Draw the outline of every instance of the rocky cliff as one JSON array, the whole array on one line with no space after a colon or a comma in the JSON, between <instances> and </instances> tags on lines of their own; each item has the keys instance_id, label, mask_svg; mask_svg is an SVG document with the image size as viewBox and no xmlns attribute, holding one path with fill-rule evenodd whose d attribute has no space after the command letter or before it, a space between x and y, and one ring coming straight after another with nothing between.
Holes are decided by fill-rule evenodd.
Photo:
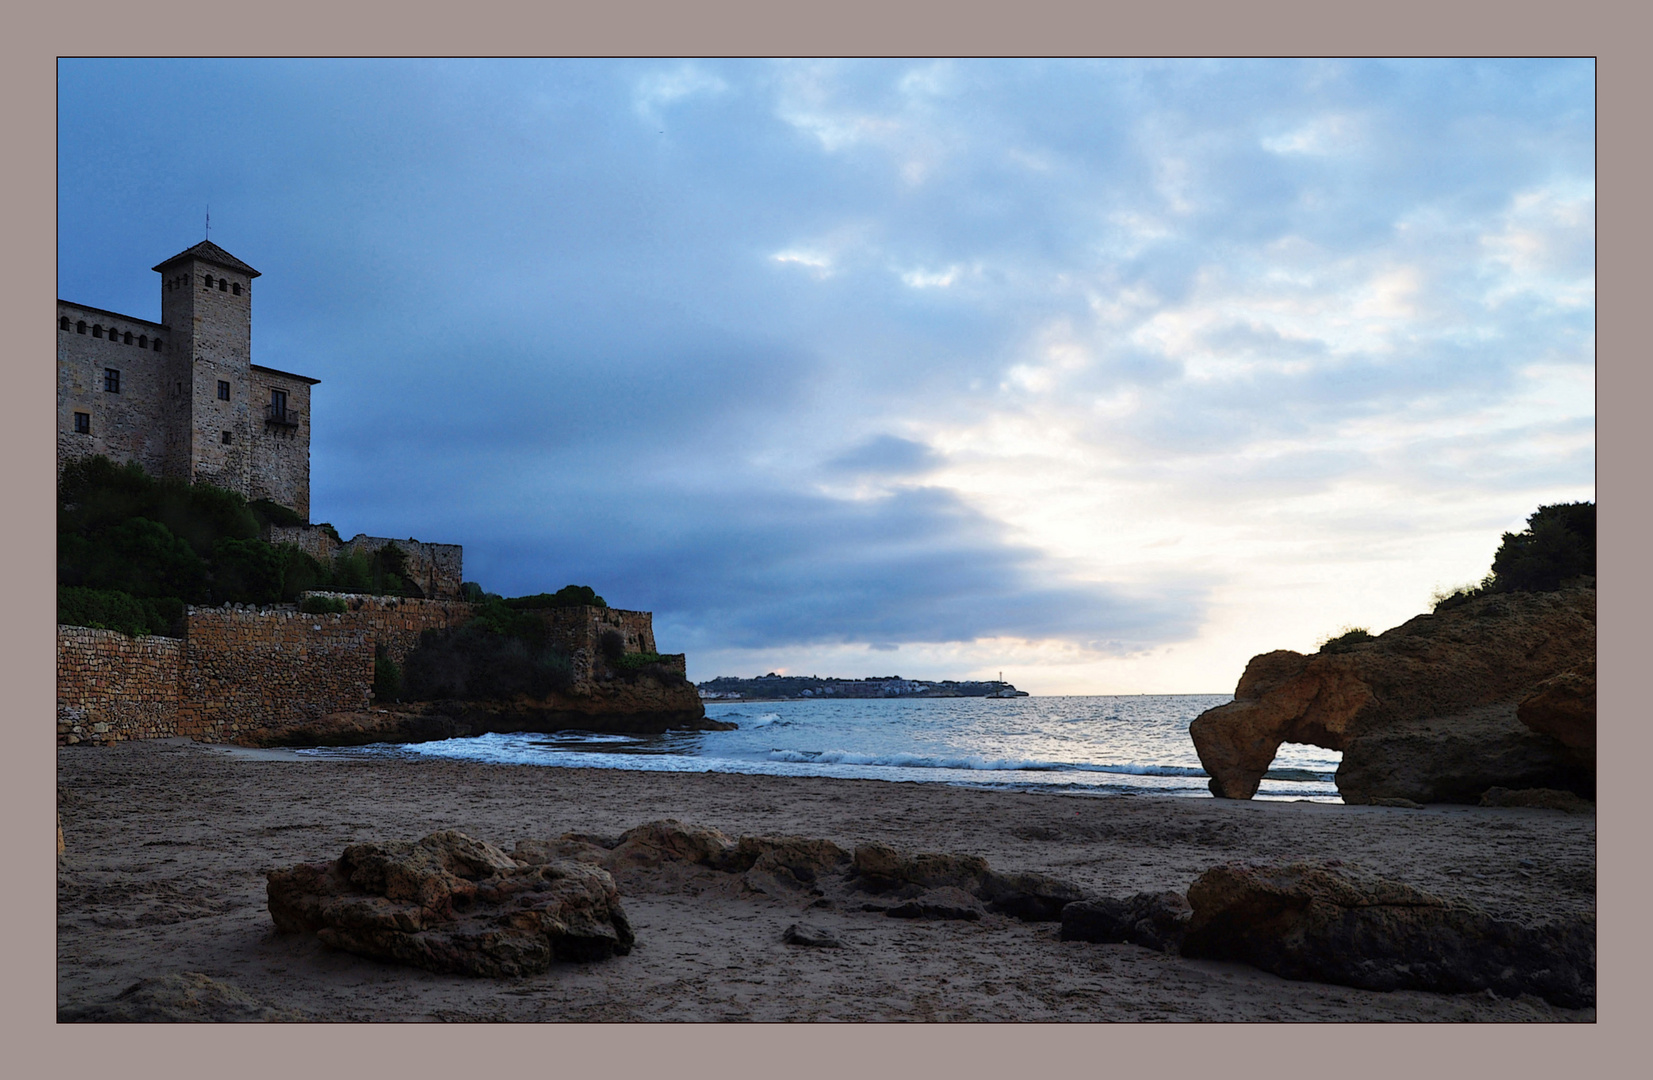
<instances>
[{"instance_id":1,"label":"rocky cliff","mask_svg":"<svg viewBox=\"0 0 1653 1080\"><path fill-rule=\"evenodd\" d=\"M1544 593L1508 593L1479 597L1452 608L1417 617L1381 635L1334 652L1309 655L1283 650L1258 655L1246 666L1231 703L1209 710L1195 720L1189 731L1215 795L1250 799L1282 742L1308 743L1344 752L1336 783L1346 802L1368 802L1382 798L1473 803L1490 786L1558 788L1593 797L1593 662L1595 647L1595 590L1593 584ZM1545 682L1588 663L1590 752L1586 753L1522 722L1516 711ZM1534 716L1567 713L1576 729L1580 723L1581 683L1554 684L1550 710L1527 708Z\"/></svg>"},{"instance_id":2,"label":"rocky cliff","mask_svg":"<svg viewBox=\"0 0 1653 1080\"><path fill-rule=\"evenodd\" d=\"M503 701L432 701L330 714L305 726L257 731L244 740L253 745L271 746L360 745L377 742L420 742L498 732L551 732L570 729L654 735L668 730L731 730L735 725L708 719L694 686L681 679L642 673L630 679L595 680L578 684L570 691L536 699L523 696Z\"/></svg>"}]
</instances>

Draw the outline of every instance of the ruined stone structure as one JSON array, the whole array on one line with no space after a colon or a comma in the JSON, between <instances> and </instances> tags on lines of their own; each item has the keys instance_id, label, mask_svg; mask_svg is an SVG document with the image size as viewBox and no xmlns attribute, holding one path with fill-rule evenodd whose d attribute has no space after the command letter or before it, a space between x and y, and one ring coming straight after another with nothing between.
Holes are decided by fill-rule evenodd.
<instances>
[{"instance_id":1,"label":"ruined stone structure","mask_svg":"<svg viewBox=\"0 0 1653 1080\"><path fill-rule=\"evenodd\" d=\"M161 275L161 322L153 322L59 299L58 306L57 464L99 453L119 462L136 461L153 475L211 484L288 507L309 518L310 388L320 380L251 363L251 291L259 272L211 242L203 241L152 268Z\"/></svg>"},{"instance_id":2,"label":"ruined stone structure","mask_svg":"<svg viewBox=\"0 0 1653 1080\"><path fill-rule=\"evenodd\" d=\"M392 543L406 556L407 577L418 588L421 599L459 599L463 596L462 545L429 543L411 539L402 540L358 534L348 541L337 540L325 527L306 526L271 526L266 538L271 545L291 544L320 561L327 561L342 553L370 554Z\"/></svg>"}]
</instances>

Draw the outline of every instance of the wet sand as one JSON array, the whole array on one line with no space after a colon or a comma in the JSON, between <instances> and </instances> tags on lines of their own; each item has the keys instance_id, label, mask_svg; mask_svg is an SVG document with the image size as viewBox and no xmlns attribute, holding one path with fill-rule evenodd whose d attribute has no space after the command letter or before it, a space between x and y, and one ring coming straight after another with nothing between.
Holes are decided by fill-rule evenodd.
<instances>
[{"instance_id":1,"label":"wet sand","mask_svg":"<svg viewBox=\"0 0 1653 1080\"><path fill-rule=\"evenodd\" d=\"M332 760L170 741L58 749L59 805L67 849L58 866L58 1007L105 1001L141 978L191 971L232 983L264 1003L318 1020L652 1021L657 1020L1039 1020L1594 1020L1594 1010L1563 1011L1534 998L1371 991L1281 979L1241 965L1188 960L1132 946L1060 942L1055 923L1028 924L993 914L977 922L924 922L728 889L710 871L638 873L620 884L639 943L629 956L503 981L434 974L331 951L306 935L276 935L265 907L264 873L272 868L336 857L348 842L412 839L450 827L501 846L573 831L611 835L665 816L718 828L729 835L781 833L984 856L996 870L1048 872L1104 897L1187 887L1201 871L1228 860L1340 859L1510 918L1534 921L1595 907L1595 817L1545 809L1399 808L1132 796L1106 797L997 792L938 784L573 769L444 761ZM782 943L785 928L803 920L833 930L845 947L820 950Z\"/></svg>"}]
</instances>

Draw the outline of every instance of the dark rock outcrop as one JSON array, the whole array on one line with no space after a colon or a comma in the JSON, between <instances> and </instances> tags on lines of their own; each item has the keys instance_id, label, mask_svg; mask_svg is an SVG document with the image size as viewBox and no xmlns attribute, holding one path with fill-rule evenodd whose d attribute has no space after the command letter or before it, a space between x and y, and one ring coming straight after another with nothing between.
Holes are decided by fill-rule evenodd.
<instances>
[{"instance_id":1,"label":"dark rock outcrop","mask_svg":"<svg viewBox=\"0 0 1653 1080\"><path fill-rule=\"evenodd\" d=\"M899 899L913 899L925 891L948 887L960 889L984 902L990 910L1028 921L1052 921L1060 918L1062 907L1083 897L1078 887L1046 875L1027 873L1005 874L991 870L986 860L978 856L939 853L904 854L885 844L875 843L856 847L851 871L859 888L870 893L895 893Z\"/></svg>"},{"instance_id":2,"label":"dark rock outcrop","mask_svg":"<svg viewBox=\"0 0 1653 1080\"><path fill-rule=\"evenodd\" d=\"M1595 919L1592 913L1533 928L1495 918L1467 903L1445 900L1404 884L1322 865L1296 863L1276 868L1228 864L1204 872L1187 891L1192 914L1180 949L1185 956L1244 962L1286 978L1334 983L1379 991L1410 989L1449 993L1491 991L1509 997L1529 992L1565 1009L1591 1006L1595 998Z\"/></svg>"},{"instance_id":3,"label":"dark rock outcrop","mask_svg":"<svg viewBox=\"0 0 1653 1080\"><path fill-rule=\"evenodd\" d=\"M1337 783L1346 801L1363 802L1378 798L1473 800L1489 785L1573 787L1593 784L1579 755L1548 736L1528 733L1515 718L1515 706L1545 680L1593 659L1595 647L1595 589L1581 586L1555 592L1494 594L1413 619L1370 640L1311 656L1283 650L1255 656L1238 682L1233 702L1204 712L1189 730L1215 795L1243 799L1254 795L1281 742L1307 743L1345 752ZM1484 739L1484 758L1501 758L1519 775L1499 776L1494 769L1460 783L1434 762ZM1387 744L1361 745L1393 731Z\"/></svg>"},{"instance_id":4,"label":"dark rock outcrop","mask_svg":"<svg viewBox=\"0 0 1653 1080\"><path fill-rule=\"evenodd\" d=\"M634 939L612 878L603 868L575 859L539 861L543 849L520 846L516 857L455 831L433 833L420 841L350 845L337 860L270 871L267 888L269 910L279 932L313 932L329 947L442 972L494 977L516 977L545 971L554 960L591 961L629 952Z\"/></svg>"},{"instance_id":5,"label":"dark rock outcrop","mask_svg":"<svg viewBox=\"0 0 1653 1080\"><path fill-rule=\"evenodd\" d=\"M248 732L237 741L256 746L349 746L383 742L423 742L493 733L552 732L575 729L607 733L658 734L671 730L734 730L738 725L708 718L693 684L642 674L628 680L590 681L567 693L554 693L543 699L523 697L508 701L442 701L402 703L391 707L330 714L309 722Z\"/></svg>"},{"instance_id":6,"label":"dark rock outcrop","mask_svg":"<svg viewBox=\"0 0 1653 1080\"><path fill-rule=\"evenodd\" d=\"M831 931L813 924L800 923L791 925L783 932L782 939L784 943L813 947L838 948L842 947L842 943Z\"/></svg>"},{"instance_id":7,"label":"dark rock outcrop","mask_svg":"<svg viewBox=\"0 0 1653 1080\"><path fill-rule=\"evenodd\" d=\"M1162 951L1173 951L1179 947L1193 911L1183 894L1167 891L1155 893L1140 893L1125 899L1109 898L1075 901L1062 909L1060 939L1098 943L1128 943Z\"/></svg>"},{"instance_id":8,"label":"dark rock outcrop","mask_svg":"<svg viewBox=\"0 0 1653 1080\"><path fill-rule=\"evenodd\" d=\"M246 1022L297 1022L310 1019L301 1011L276 1009L256 1000L233 984L213 979L201 973L186 972L139 980L111 1000L59 1011L59 1022L159 1023Z\"/></svg>"},{"instance_id":9,"label":"dark rock outcrop","mask_svg":"<svg viewBox=\"0 0 1653 1080\"><path fill-rule=\"evenodd\" d=\"M1580 754L1593 765L1596 751L1596 693L1595 660L1593 656L1579 666L1539 683L1534 692L1520 703L1516 711L1520 722L1535 732L1552 737Z\"/></svg>"},{"instance_id":10,"label":"dark rock outcrop","mask_svg":"<svg viewBox=\"0 0 1653 1080\"><path fill-rule=\"evenodd\" d=\"M1501 787L1491 787L1480 798L1480 806L1552 809L1576 813L1589 813L1595 810L1594 804L1570 792L1544 788L1508 789Z\"/></svg>"},{"instance_id":11,"label":"dark rock outcrop","mask_svg":"<svg viewBox=\"0 0 1653 1080\"><path fill-rule=\"evenodd\" d=\"M956 886L944 886L939 888L925 891L917 896L887 908L884 914L893 918L959 921L977 921L985 912L980 900Z\"/></svg>"}]
</instances>

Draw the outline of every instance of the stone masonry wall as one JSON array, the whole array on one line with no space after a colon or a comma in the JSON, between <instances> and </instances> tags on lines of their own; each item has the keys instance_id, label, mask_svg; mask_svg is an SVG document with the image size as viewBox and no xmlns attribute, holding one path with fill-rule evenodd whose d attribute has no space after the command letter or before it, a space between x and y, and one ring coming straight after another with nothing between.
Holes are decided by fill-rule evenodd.
<instances>
[{"instance_id":1,"label":"stone masonry wall","mask_svg":"<svg viewBox=\"0 0 1653 1080\"><path fill-rule=\"evenodd\" d=\"M571 656L576 686L593 680L603 632L611 629L620 632L627 653L656 652L651 613L589 606L533 609L532 613L544 620L551 632L551 640Z\"/></svg>"},{"instance_id":2,"label":"stone masonry wall","mask_svg":"<svg viewBox=\"0 0 1653 1080\"><path fill-rule=\"evenodd\" d=\"M57 631L57 735L59 743L112 743L129 739L167 738L178 735L177 720L183 640L163 637L129 638L120 632L60 625Z\"/></svg>"},{"instance_id":3,"label":"stone masonry wall","mask_svg":"<svg viewBox=\"0 0 1653 1080\"><path fill-rule=\"evenodd\" d=\"M393 542L407 557L407 571L410 578L424 592L425 598L455 600L462 596L462 545L427 543L412 539L402 540L358 534L344 544L345 551L369 554Z\"/></svg>"},{"instance_id":4,"label":"stone masonry wall","mask_svg":"<svg viewBox=\"0 0 1653 1080\"><path fill-rule=\"evenodd\" d=\"M271 525L266 540L272 545L292 544L313 558L323 562L330 560L339 550L341 545L328 531L312 525L288 526Z\"/></svg>"},{"instance_id":5,"label":"stone masonry wall","mask_svg":"<svg viewBox=\"0 0 1653 1080\"><path fill-rule=\"evenodd\" d=\"M311 615L288 609L190 608L186 616L188 635L180 679L178 733L201 741L225 743L254 730L312 721L332 712L365 708L371 700L374 650L368 626L349 615Z\"/></svg>"},{"instance_id":6,"label":"stone masonry wall","mask_svg":"<svg viewBox=\"0 0 1653 1080\"><path fill-rule=\"evenodd\" d=\"M247 490L248 499L266 499L290 508L308 519L310 510L310 489L311 385L308 380L254 364L247 368L252 400L249 439L251 458ZM283 391L287 397L286 422L278 422L271 414L271 391Z\"/></svg>"},{"instance_id":7,"label":"stone masonry wall","mask_svg":"<svg viewBox=\"0 0 1653 1080\"><path fill-rule=\"evenodd\" d=\"M384 643L390 658L399 665L417 644L420 634L426 629L439 629L459 625L469 620L475 611L473 605L461 601L402 598L328 592L306 592L304 597L317 596L343 599L350 610L345 615L332 617L349 620L363 629L373 643Z\"/></svg>"}]
</instances>

